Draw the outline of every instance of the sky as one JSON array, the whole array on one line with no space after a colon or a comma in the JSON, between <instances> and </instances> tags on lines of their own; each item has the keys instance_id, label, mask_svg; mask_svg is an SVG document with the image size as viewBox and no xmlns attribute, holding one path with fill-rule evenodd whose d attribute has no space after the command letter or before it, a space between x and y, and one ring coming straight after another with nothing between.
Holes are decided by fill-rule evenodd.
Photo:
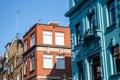
<instances>
[{"instance_id":1,"label":"sky","mask_svg":"<svg viewBox=\"0 0 120 80\"><path fill-rule=\"evenodd\" d=\"M69 19L63 15L69 10L69 0L0 0L0 56L4 56L3 55L5 52L5 45L9 42L13 41L14 38L15 40L17 29L16 25L17 26L18 26L19 37L22 38L22 37L30 28L31 27L36 23L41 23L46 24L50 22L57 22L62 26L68 26L69 24ZM17 12L20 11L18 14L18 25L17 22ZM40 22L39 21L40 19Z\"/></svg>"}]
</instances>

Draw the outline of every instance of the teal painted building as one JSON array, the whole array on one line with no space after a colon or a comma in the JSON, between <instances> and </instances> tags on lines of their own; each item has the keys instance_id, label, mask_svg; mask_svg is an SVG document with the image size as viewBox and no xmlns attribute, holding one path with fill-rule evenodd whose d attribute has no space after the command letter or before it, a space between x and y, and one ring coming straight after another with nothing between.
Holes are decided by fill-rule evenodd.
<instances>
[{"instance_id":1,"label":"teal painted building","mask_svg":"<svg viewBox=\"0 0 120 80\"><path fill-rule=\"evenodd\" d=\"M72 58L72 72L73 80L120 80L120 0L69 0L70 7L69 11L64 15L68 17L69 17L71 34L71 38Z\"/></svg>"}]
</instances>

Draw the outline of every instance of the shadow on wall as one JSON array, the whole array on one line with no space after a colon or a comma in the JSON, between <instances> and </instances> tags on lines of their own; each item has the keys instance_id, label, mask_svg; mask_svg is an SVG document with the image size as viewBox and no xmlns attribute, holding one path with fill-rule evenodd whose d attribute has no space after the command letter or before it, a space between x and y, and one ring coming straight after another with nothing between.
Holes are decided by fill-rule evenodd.
<instances>
[{"instance_id":1,"label":"shadow on wall","mask_svg":"<svg viewBox=\"0 0 120 80\"><path fill-rule=\"evenodd\" d=\"M54 64L54 66L49 75L47 75L48 80L67 80L71 80L72 73L71 64L71 57L65 57L65 64L65 69L57 69L57 65L58 67L57 62ZM64 63L62 63L60 64L58 65L60 66L64 65ZM50 78L53 77L52 79ZM59 78L60 79L58 79L58 78Z\"/></svg>"}]
</instances>

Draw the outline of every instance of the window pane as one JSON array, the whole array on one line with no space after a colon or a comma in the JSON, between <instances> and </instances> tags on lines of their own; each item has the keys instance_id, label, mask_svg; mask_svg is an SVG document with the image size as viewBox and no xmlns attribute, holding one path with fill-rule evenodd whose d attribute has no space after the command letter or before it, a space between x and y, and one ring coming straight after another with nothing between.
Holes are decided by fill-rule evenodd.
<instances>
[{"instance_id":1,"label":"window pane","mask_svg":"<svg viewBox=\"0 0 120 80\"><path fill-rule=\"evenodd\" d=\"M13 72L14 66L15 65L11 64L11 72Z\"/></svg>"},{"instance_id":2,"label":"window pane","mask_svg":"<svg viewBox=\"0 0 120 80\"><path fill-rule=\"evenodd\" d=\"M75 28L76 26L76 43L77 45L81 43L80 42L82 37L82 27L80 23L76 24Z\"/></svg>"},{"instance_id":3,"label":"window pane","mask_svg":"<svg viewBox=\"0 0 120 80\"><path fill-rule=\"evenodd\" d=\"M92 75L91 76L92 80L101 80L101 72L100 59L100 55L98 54L93 55L95 56L90 57L90 65L91 69L90 69L92 73L91 72Z\"/></svg>"},{"instance_id":4,"label":"window pane","mask_svg":"<svg viewBox=\"0 0 120 80\"><path fill-rule=\"evenodd\" d=\"M120 72L120 57L119 55L116 59L116 65L117 73Z\"/></svg>"},{"instance_id":5,"label":"window pane","mask_svg":"<svg viewBox=\"0 0 120 80\"><path fill-rule=\"evenodd\" d=\"M114 69L116 73L120 72L120 55L119 44L118 44L112 49L114 49L113 52L114 50L113 55L113 63L115 67L115 69Z\"/></svg>"},{"instance_id":6,"label":"window pane","mask_svg":"<svg viewBox=\"0 0 120 80\"><path fill-rule=\"evenodd\" d=\"M27 72L27 60L24 64L24 76Z\"/></svg>"},{"instance_id":7,"label":"window pane","mask_svg":"<svg viewBox=\"0 0 120 80\"><path fill-rule=\"evenodd\" d=\"M31 36L31 45L32 47L35 43L35 36L34 32Z\"/></svg>"},{"instance_id":8,"label":"window pane","mask_svg":"<svg viewBox=\"0 0 120 80\"><path fill-rule=\"evenodd\" d=\"M116 16L115 6L115 2L113 1L111 2L109 2L108 5L108 9L109 21L109 25L111 25L115 23L116 22L116 18L115 14Z\"/></svg>"},{"instance_id":9,"label":"window pane","mask_svg":"<svg viewBox=\"0 0 120 80\"><path fill-rule=\"evenodd\" d=\"M6 69L6 61L3 61L3 66L2 64L3 70L4 72Z\"/></svg>"},{"instance_id":10,"label":"window pane","mask_svg":"<svg viewBox=\"0 0 120 80\"><path fill-rule=\"evenodd\" d=\"M56 69L65 69L65 57L62 55L57 55L56 58Z\"/></svg>"},{"instance_id":11,"label":"window pane","mask_svg":"<svg viewBox=\"0 0 120 80\"><path fill-rule=\"evenodd\" d=\"M18 73L17 78L17 80L21 80L20 77L20 73Z\"/></svg>"},{"instance_id":12,"label":"window pane","mask_svg":"<svg viewBox=\"0 0 120 80\"><path fill-rule=\"evenodd\" d=\"M89 16L89 18L90 30L91 33L95 31L97 29L95 17L95 12L92 12Z\"/></svg>"},{"instance_id":13,"label":"window pane","mask_svg":"<svg viewBox=\"0 0 120 80\"><path fill-rule=\"evenodd\" d=\"M35 68L35 57L33 55L31 58L31 70L34 70Z\"/></svg>"},{"instance_id":14,"label":"window pane","mask_svg":"<svg viewBox=\"0 0 120 80\"><path fill-rule=\"evenodd\" d=\"M44 68L52 68L53 66L53 56L50 54L44 54L43 58L44 56L43 60L44 64L43 65Z\"/></svg>"},{"instance_id":15,"label":"window pane","mask_svg":"<svg viewBox=\"0 0 120 80\"><path fill-rule=\"evenodd\" d=\"M60 32L56 32L55 34L55 38L56 40L55 41L56 45L64 45L64 33Z\"/></svg>"},{"instance_id":16,"label":"window pane","mask_svg":"<svg viewBox=\"0 0 120 80\"><path fill-rule=\"evenodd\" d=\"M8 74L10 74L10 67L8 67Z\"/></svg>"},{"instance_id":17,"label":"window pane","mask_svg":"<svg viewBox=\"0 0 120 80\"><path fill-rule=\"evenodd\" d=\"M109 10L113 10L111 9L115 8L115 4L114 1L113 1L109 3Z\"/></svg>"},{"instance_id":18,"label":"window pane","mask_svg":"<svg viewBox=\"0 0 120 80\"><path fill-rule=\"evenodd\" d=\"M24 45L24 51L28 50L27 49L27 40L25 40Z\"/></svg>"},{"instance_id":19,"label":"window pane","mask_svg":"<svg viewBox=\"0 0 120 80\"><path fill-rule=\"evenodd\" d=\"M43 31L43 43L46 44L52 44L52 32L50 31Z\"/></svg>"},{"instance_id":20,"label":"window pane","mask_svg":"<svg viewBox=\"0 0 120 80\"><path fill-rule=\"evenodd\" d=\"M77 63L79 72L78 76L79 74L79 80L83 80L83 68L82 61Z\"/></svg>"}]
</instances>

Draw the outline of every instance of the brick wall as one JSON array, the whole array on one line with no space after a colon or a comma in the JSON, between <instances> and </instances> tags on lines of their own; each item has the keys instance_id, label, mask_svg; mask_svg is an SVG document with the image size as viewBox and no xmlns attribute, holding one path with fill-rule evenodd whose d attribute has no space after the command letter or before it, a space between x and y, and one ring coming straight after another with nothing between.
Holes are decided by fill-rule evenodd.
<instances>
[{"instance_id":1,"label":"brick wall","mask_svg":"<svg viewBox=\"0 0 120 80\"><path fill-rule=\"evenodd\" d=\"M60 26L53 26L45 24L38 24L34 25L25 35L24 34L23 41L27 40L28 42L28 50L24 53L25 55L23 57L24 60L27 60L28 66L27 64L28 68L28 71L26 76L24 76L24 80L27 80L33 77L34 78L36 78L37 75L44 76L42 77L46 76L45 77L49 76L60 77L65 73L67 76L71 77L71 61L70 40L70 29L68 27ZM49 53L53 55L53 68L51 69L47 69L43 68L43 55L44 53L48 53L49 50ZM55 67L56 61L56 54L60 54L60 49L61 51L61 55L62 53L65 57L65 70L60 70L56 69L56 65ZM43 31L45 30L52 31L52 45L44 45L43 42ZM63 32L64 34L64 46L59 46L59 47L57 46L56 48L55 41L55 32ZM31 73L30 70L30 56L32 51L35 52L31 54L34 54L35 58L35 71ZM30 40L32 33L35 33L35 41L36 45L40 45L39 46L31 47L31 38ZM44 80L41 78L37 79L35 80Z\"/></svg>"}]
</instances>

